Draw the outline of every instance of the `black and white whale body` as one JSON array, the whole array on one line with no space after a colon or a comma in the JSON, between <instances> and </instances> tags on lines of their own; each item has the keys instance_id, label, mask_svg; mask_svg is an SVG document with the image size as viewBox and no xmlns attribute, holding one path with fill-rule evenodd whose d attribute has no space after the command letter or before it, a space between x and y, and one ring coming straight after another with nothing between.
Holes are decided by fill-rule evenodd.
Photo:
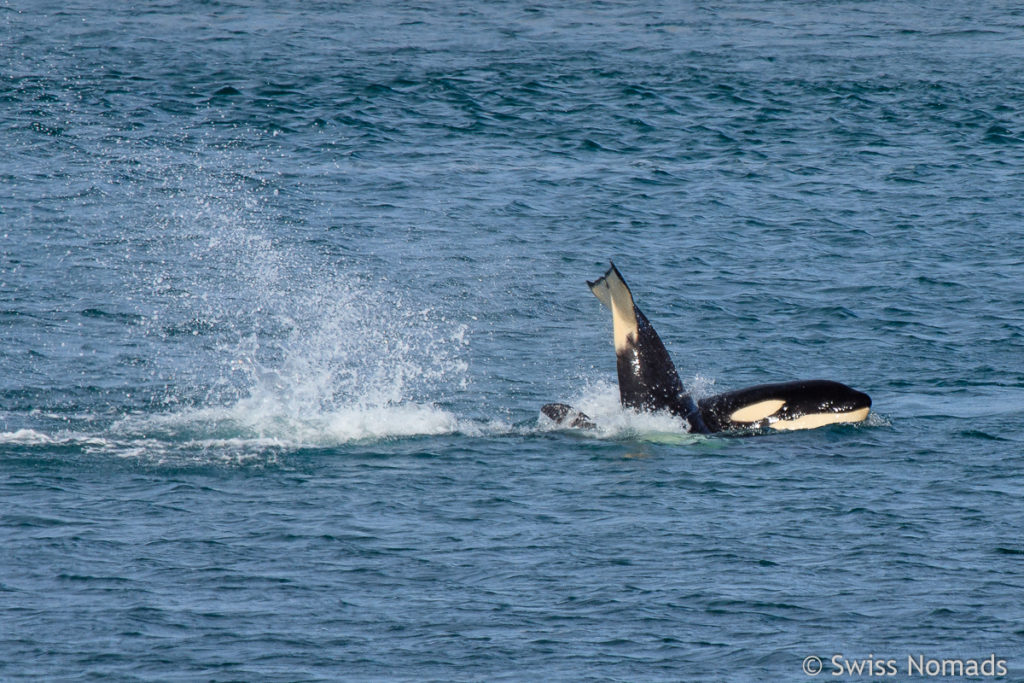
<instances>
[{"instance_id":1,"label":"black and white whale body","mask_svg":"<svg viewBox=\"0 0 1024 683\"><path fill-rule=\"evenodd\" d=\"M808 429L830 424L859 422L867 418L872 403L869 396L840 383L827 380L809 380L760 385L695 400L685 391L671 358L651 324L635 304L630 290L616 267L612 264L604 276L588 284L595 295L612 313L620 399L622 406L641 412L667 411L685 421L692 433L705 433ZM546 404L541 412L558 425L577 428L593 428L594 423L588 416L566 404Z\"/></svg>"}]
</instances>

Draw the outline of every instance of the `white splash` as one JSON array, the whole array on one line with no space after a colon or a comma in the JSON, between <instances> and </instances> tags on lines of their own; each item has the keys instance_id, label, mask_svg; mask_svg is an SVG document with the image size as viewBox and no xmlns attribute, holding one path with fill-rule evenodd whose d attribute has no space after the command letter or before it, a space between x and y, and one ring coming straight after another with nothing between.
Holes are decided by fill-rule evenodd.
<instances>
[{"instance_id":1,"label":"white splash","mask_svg":"<svg viewBox=\"0 0 1024 683\"><path fill-rule=\"evenodd\" d=\"M600 380L587 385L569 402L590 417L596 425L596 430L580 432L594 438L665 443L688 443L702 439L700 435L690 434L685 424L678 418L666 412L652 413L640 413L621 407L618 385L611 382ZM541 421L539 429L555 429L548 421L546 428Z\"/></svg>"},{"instance_id":2,"label":"white splash","mask_svg":"<svg viewBox=\"0 0 1024 683\"><path fill-rule=\"evenodd\" d=\"M139 237L125 296L144 320L135 334L145 337L137 345L154 351L147 360L155 380L168 387L163 414L127 415L112 427L118 434L141 440L153 437L170 443L228 447L240 443L291 446L342 444L360 440L452 433L464 428L454 415L437 406L468 386L468 365L463 359L469 342L467 325L434 292L417 290L414 283L392 283L357 258L337 255L346 237L336 233L334 246L320 239L315 247L301 239L302 231L282 231L273 201L230 174L197 171L197 177L170 178L180 190L160 205L151 229Z\"/></svg>"}]
</instances>

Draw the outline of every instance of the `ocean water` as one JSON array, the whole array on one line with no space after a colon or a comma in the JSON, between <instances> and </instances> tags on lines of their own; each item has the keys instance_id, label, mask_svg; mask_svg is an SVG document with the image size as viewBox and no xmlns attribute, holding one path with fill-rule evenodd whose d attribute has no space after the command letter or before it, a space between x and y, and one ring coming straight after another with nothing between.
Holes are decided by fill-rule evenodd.
<instances>
[{"instance_id":1,"label":"ocean water","mask_svg":"<svg viewBox=\"0 0 1024 683\"><path fill-rule=\"evenodd\" d=\"M820 679L868 680L884 663L888 680L965 680L946 660L1003 662L1002 681L1024 678L1024 12L1013 3L749 2L203 2L2 1L0 12L0 680L562 680L771 681ZM584 284L605 271L614 258L695 394L799 378L834 378L871 394L875 412L866 424L742 439L688 435L673 420L619 410L609 317ZM538 418L540 404L569 401L599 419L596 433L559 432Z\"/></svg>"}]
</instances>

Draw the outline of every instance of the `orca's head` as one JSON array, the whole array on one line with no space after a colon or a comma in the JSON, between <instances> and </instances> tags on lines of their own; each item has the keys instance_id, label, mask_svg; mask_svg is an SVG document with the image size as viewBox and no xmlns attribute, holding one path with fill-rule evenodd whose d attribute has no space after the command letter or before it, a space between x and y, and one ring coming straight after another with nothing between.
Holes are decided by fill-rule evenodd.
<instances>
[{"instance_id":1,"label":"orca's head","mask_svg":"<svg viewBox=\"0 0 1024 683\"><path fill-rule=\"evenodd\" d=\"M837 382L822 380L814 380L780 385L780 394L784 397L785 403L773 417L770 427L776 430L809 429L831 424L859 422L865 420L870 412L871 400L868 395Z\"/></svg>"},{"instance_id":2,"label":"orca's head","mask_svg":"<svg viewBox=\"0 0 1024 683\"><path fill-rule=\"evenodd\" d=\"M872 401L868 395L843 384L831 381L817 380L815 381L793 383L795 387L786 392L786 412L792 415L803 415L817 413L852 413L869 409Z\"/></svg>"}]
</instances>

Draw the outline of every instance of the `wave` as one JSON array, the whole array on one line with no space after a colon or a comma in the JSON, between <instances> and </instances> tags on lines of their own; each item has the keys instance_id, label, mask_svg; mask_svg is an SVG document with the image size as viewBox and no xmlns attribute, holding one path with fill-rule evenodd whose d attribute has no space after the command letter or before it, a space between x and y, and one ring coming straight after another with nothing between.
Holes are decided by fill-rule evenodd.
<instances>
[{"instance_id":1,"label":"wave","mask_svg":"<svg viewBox=\"0 0 1024 683\"><path fill-rule=\"evenodd\" d=\"M246 400L230 406L187 409L164 413L127 415L99 431L47 430L28 428L0 432L0 446L8 454L26 452L51 456L96 455L132 459L154 464L220 464L273 463L280 455L304 449L341 449L354 445L362 446L414 438L453 435L482 436L512 433L513 427L505 423L459 418L450 411L428 404L407 404L392 406L354 406L308 415L296 415L256 401Z\"/></svg>"},{"instance_id":2,"label":"wave","mask_svg":"<svg viewBox=\"0 0 1024 683\"><path fill-rule=\"evenodd\" d=\"M473 427L446 410L427 404L404 404L389 406L350 406L322 412L299 414L283 409L282 405L258 399L247 399L230 406L187 409L170 413L126 417L112 427L112 433L125 437L154 438L165 442L204 447L231 444L261 445L294 448L339 446L351 443L423 436L434 436L473 431Z\"/></svg>"},{"instance_id":3,"label":"wave","mask_svg":"<svg viewBox=\"0 0 1024 683\"><path fill-rule=\"evenodd\" d=\"M24 428L9 432L0 432L0 443L8 444L32 446L43 445L49 445L59 442L54 437L30 428Z\"/></svg>"}]
</instances>

